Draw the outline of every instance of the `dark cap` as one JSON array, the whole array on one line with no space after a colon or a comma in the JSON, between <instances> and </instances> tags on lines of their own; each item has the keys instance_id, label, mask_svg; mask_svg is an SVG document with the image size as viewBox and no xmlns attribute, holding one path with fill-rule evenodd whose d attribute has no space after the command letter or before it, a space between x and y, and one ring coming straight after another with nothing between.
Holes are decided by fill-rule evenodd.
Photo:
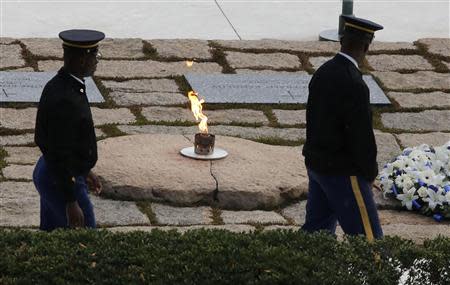
<instances>
[{"instance_id":1,"label":"dark cap","mask_svg":"<svg viewBox=\"0 0 450 285\"><path fill-rule=\"evenodd\" d=\"M377 31L383 29L383 26L380 25L371 21L365 19L359 18L353 16L341 15L341 16L344 20L345 29L349 28L351 29L355 29L366 33L373 34Z\"/></svg>"},{"instance_id":2,"label":"dark cap","mask_svg":"<svg viewBox=\"0 0 450 285\"><path fill-rule=\"evenodd\" d=\"M98 43L105 38L105 34L99 31L89 30L74 29L72 30L67 30L59 33L59 37L63 40L63 46L72 48L85 49L89 52L89 50L98 48Z\"/></svg>"}]
</instances>

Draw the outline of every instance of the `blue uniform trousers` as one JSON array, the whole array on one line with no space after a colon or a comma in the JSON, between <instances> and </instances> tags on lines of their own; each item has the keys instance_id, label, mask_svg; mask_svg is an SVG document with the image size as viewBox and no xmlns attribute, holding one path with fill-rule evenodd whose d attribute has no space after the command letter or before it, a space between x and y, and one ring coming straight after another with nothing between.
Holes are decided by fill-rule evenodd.
<instances>
[{"instance_id":1,"label":"blue uniform trousers","mask_svg":"<svg viewBox=\"0 0 450 285\"><path fill-rule=\"evenodd\" d=\"M33 174L33 181L40 196L40 230L50 231L59 228L69 228L66 211L66 204L62 191L56 188L56 183L52 174L49 170L43 156L41 156L36 165ZM86 227L92 228L96 227L95 217L92 204L87 193L88 189L85 176L79 176L75 178L75 196L79 205L83 212Z\"/></svg>"},{"instance_id":2,"label":"blue uniform trousers","mask_svg":"<svg viewBox=\"0 0 450 285\"><path fill-rule=\"evenodd\" d=\"M320 230L327 230L334 234L335 232L337 220L345 233L351 235L357 235L361 234L366 235L369 242L375 238L381 238L383 234L379 220L375 203L373 199L372 186L370 183L361 177L354 176L322 175L308 168L309 184L309 190L306 208L306 214L305 223L301 228L308 232L312 232Z\"/></svg>"}]
</instances>

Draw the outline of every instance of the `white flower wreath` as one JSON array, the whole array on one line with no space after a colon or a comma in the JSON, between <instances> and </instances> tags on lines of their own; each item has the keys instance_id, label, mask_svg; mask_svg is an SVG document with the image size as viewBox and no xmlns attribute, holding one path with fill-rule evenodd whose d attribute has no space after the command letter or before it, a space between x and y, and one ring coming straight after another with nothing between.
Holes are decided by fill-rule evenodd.
<instances>
[{"instance_id":1,"label":"white flower wreath","mask_svg":"<svg viewBox=\"0 0 450 285\"><path fill-rule=\"evenodd\" d=\"M440 221L444 219L450 219L450 141L444 145L439 147L432 147L425 144L412 148L406 148L401 155L397 156L391 163L386 164L379 174L384 197L393 197L401 201L401 204L409 210L417 210L426 215L432 215L436 221Z\"/></svg>"}]
</instances>

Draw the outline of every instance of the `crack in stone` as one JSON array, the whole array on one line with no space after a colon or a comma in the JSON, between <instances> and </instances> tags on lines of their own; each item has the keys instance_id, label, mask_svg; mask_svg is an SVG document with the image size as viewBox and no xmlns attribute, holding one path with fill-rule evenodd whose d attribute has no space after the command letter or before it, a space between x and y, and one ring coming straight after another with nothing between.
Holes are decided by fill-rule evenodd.
<instances>
[{"instance_id":1,"label":"crack in stone","mask_svg":"<svg viewBox=\"0 0 450 285\"><path fill-rule=\"evenodd\" d=\"M214 174L213 171L212 166L213 168L213 161L210 161L210 173L214 180L215 180L216 184L216 188L213 192L213 199L216 203L217 202L219 201L218 197L219 189L218 184L218 180Z\"/></svg>"}]
</instances>

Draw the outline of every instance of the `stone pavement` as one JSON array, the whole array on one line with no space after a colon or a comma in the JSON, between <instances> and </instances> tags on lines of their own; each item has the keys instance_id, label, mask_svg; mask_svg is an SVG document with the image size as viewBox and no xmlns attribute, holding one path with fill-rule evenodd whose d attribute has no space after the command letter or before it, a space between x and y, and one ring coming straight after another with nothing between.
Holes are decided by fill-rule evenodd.
<instances>
[{"instance_id":1,"label":"stone pavement","mask_svg":"<svg viewBox=\"0 0 450 285\"><path fill-rule=\"evenodd\" d=\"M100 197L93 196L99 226L121 231L136 229L149 230L155 228L187 230L200 227L247 231L257 228L297 228L304 220L307 183L300 153L305 137L305 105L209 105L206 101L205 112L210 118L210 131L217 135L218 146L225 146L232 154L224 160L212 163L187 160L178 155L177 149L192 145L192 135L198 131L188 108L186 93L190 90L182 75L186 72L213 73L311 73L339 49L335 43L270 40L253 41L155 40L119 40L109 39L101 45L103 57L98 66L96 82L107 102L92 106L101 155L97 169L111 184L128 181L118 195L105 181L105 193ZM374 124L379 154L380 167L400 153L402 148L422 144L441 145L450 139L450 39L420 39L413 44L376 42L363 67L364 72L373 75L393 102L392 106L374 108ZM33 134L36 104L3 104L0 108L0 227L38 227L39 204L38 196L31 181L33 166L40 154L33 142ZM60 41L53 39L20 39L0 38L0 70L13 71L56 71L61 65ZM382 198L380 193L374 192L385 234L407 237L419 242L439 234L450 236L449 222L438 224L430 218L399 210L398 204ZM134 157L141 163L116 165L110 161L118 161L127 155L127 140L136 133L132 140L143 146L133 149ZM191 68L186 66L185 59L196 61ZM191 169L192 175L188 177L185 168ZM107 169L113 166L122 171ZM109 153L109 148L117 150ZM156 153L152 159L146 159Z\"/></svg>"}]
</instances>

